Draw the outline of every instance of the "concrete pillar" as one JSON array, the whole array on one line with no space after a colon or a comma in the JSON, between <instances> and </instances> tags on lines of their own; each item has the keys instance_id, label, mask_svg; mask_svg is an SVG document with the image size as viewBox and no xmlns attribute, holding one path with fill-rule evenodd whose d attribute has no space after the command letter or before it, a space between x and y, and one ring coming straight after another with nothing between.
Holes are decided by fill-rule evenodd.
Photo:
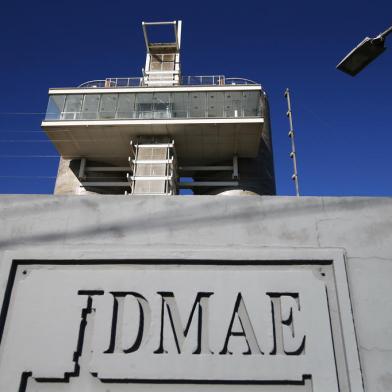
<instances>
[{"instance_id":1,"label":"concrete pillar","mask_svg":"<svg viewBox=\"0 0 392 392\"><path fill-rule=\"evenodd\" d=\"M82 187L80 182L71 167L72 160L60 157L58 171L54 191L54 195L81 195L92 194L92 192L88 192Z\"/></svg>"}]
</instances>

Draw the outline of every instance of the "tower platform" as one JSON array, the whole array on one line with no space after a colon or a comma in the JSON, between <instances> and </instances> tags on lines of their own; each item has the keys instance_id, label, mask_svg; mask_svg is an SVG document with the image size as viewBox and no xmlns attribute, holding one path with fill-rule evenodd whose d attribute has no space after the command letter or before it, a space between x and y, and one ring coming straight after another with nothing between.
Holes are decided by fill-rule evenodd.
<instances>
[{"instance_id":1,"label":"tower platform","mask_svg":"<svg viewBox=\"0 0 392 392\"><path fill-rule=\"evenodd\" d=\"M117 165L123 165L128 161L130 140L135 142L138 136L167 136L175 140L178 159L184 164L210 164L232 159L233 155L243 158L256 158L263 132L265 113L265 95L260 85L249 85L247 81L242 81L242 85L193 86L169 87L158 88L154 87L132 88L127 87L56 89L49 90L49 103L46 117L41 126L64 159L72 159L85 158ZM236 79L238 84L242 80Z\"/></svg>"}]
</instances>

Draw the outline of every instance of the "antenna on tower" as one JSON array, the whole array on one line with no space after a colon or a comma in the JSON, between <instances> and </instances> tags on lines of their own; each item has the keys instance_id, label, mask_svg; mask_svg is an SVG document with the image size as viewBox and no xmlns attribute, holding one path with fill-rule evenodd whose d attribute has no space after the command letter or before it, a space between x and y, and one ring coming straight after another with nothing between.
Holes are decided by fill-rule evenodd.
<instances>
[{"instance_id":1,"label":"antenna on tower","mask_svg":"<svg viewBox=\"0 0 392 392\"><path fill-rule=\"evenodd\" d=\"M295 185L296 196L300 196L299 187L298 173L297 166L297 160L295 142L295 136L293 127L292 114L291 105L290 92L288 88L286 88L284 95L285 96L287 100L288 110L286 114L289 120L289 125L290 129L288 135L291 140L291 147L290 158L292 159L293 163L293 171L292 180L294 181Z\"/></svg>"}]
</instances>

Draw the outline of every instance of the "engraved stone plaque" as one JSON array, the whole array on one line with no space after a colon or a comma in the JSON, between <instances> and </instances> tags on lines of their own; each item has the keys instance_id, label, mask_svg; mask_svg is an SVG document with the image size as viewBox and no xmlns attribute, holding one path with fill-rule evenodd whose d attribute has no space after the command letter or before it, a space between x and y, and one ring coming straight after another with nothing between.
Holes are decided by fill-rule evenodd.
<instances>
[{"instance_id":1,"label":"engraved stone plaque","mask_svg":"<svg viewBox=\"0 0 392 392\"><path fill-rule=\"evenodd\" d=\"M132 391L181 389L186 391L207 390L307 391L332 392L353 390L350 381L350 361L341 314L347 302L339 301L336 264L332 260L310 261L277 261L227 262L174 260L165 262L96 260L92 261L12 262L2 308L0 356L0 390L12 392L87 391Z\"/></svg>"}]
</instances>

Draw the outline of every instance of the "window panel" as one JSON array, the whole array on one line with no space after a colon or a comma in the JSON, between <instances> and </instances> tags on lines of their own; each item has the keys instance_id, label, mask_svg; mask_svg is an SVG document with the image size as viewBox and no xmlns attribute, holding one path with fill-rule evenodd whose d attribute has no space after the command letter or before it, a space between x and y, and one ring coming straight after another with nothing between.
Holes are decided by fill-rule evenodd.
<instances>
[{"instance_id":1,"label":"window panel","mask_svg":"<svg viewBox=\"0 0 392 392\"><path fill-rule=\"evenodd\" d=\"M46 121L51 120L59 120L61 117L61 113L62 113L66 97L66 95L50 95L49 98L46 114L45 119Z\"/></svg>"},{"instance_id":2,"label":"window panel","mask_svg":"<svg viewBox=\"0 0 392 392\"><path fill-rule=\"evenodd\" d=\"M72 120L79 119L80 115L83 97L83 95L81 94L73 94L71 95L67 95L65 102L64 110L62 115L62 119L67 120Z\"/></svg>"},{"instance_id":3,"label":"window panel","mask_svg":"<svg viewBox=\"0 0 392 392\"><path fill-rule=\"evenodd\" d=\"M171 118L171 110L170 97L170 93L154 93L153 96L153 102L154 118Z\"/></svg>"},{"instance_id":4,"label":"window panel","mask_svg":"<svg viewBox=\"0 0 392 392\"><path fill-rule=\"evenodd\" d=\"M228 117L241 117L243 116L242 111L242 92L235 91L225 92L225 116Z\"/></svg>"},{"instance_id":5,"label":"window panel","mask_svg":"<svg viewBox=\"0 0 392 392\"><path fill-rule=\"evenodd\" d=\"M98 118L98 110L99 106L100 96L99 94L86 94L84 97L82 108L81 119L90 120L94 120Z\"/></svg>"},{"instance_id":6,"label":"window panel","mask_svg":"<svg viewBox=\"0 0 392 392\"><path fill-rule=\"evenodd\" d=\"M195 118L217 118L256 117L262 114L260 91L207 91L197 92L173 92L102 94L86 94L50 95L45 120L76 120L81 119L85 120L106 119L132 119L137 118L144 119Z\"/></svg>"},{"instance_id":7,"label":"window panel","mask_svg":"<svg viewBox=\"0 0 392 392\"><path fill-rule=\"evenodd\" d=\"M191 92L189 95L189 113L190 117L205 117L206 115L206 93L204 92Z\"/></svg>"},{"instance_id":8,"label":"window panel","mask_svg":"<svg viewBox=\"0 0 392 392\"><path fill-rule=\"evenodd\" d=\"M138 93L136 97L137 118L152 118L153 110L153 94L149 93Z\"/></svg>"},{"instance_id":9,"label":"window panel","mask_svg":"<svg viewBox=\"0 0 392 392\"><path fill-rule=\"evenodd\" d=\"M247 117L252 117L260 115L260 92L258 91L247 91L243 93L243 100L244 116Z\"/></svg>"},{"instance_id":10,"label":"window panel","mask_svg":"<svg viewBox=\"0 0 392 392\"><path fill-rule=\"evenodd\" d=\"M222 92L213 91L207 93L207 105L208 117L223 117L224 97L224 93Z\"/></svg>"},{"instance_id":11,"label":"window panel","mask_svg":"<svg viewBox=\"0 0 392 392\"><path fill-rule=\"evenodd\" d=\"M100 118L103 119L111 119L115 118L116 108L117 106L118 94L102 94L101 98L100 111Z\"/></svg>"},{"instance_id":12,"label":"window panel","mask_svg":"<svg viewBox=\"0 0 392 392\"><path fill-rule=\"evenodd\" d=\"M119 94L118 104L117 109L117 116L115 116L119 119L128 119L135 118L135 102L136 98L135 94Z\"/></svg>"},{"instance_id":13,"label":"window panel","mask_svg":"<svg viewBox=\"0 0 392 392\"><path fill-rule=\"evenodd\" d=\"M176 92L172 94L172 116L178 118L187 118L188 116L188 93Z\"/></svg>"}]
</instances>

